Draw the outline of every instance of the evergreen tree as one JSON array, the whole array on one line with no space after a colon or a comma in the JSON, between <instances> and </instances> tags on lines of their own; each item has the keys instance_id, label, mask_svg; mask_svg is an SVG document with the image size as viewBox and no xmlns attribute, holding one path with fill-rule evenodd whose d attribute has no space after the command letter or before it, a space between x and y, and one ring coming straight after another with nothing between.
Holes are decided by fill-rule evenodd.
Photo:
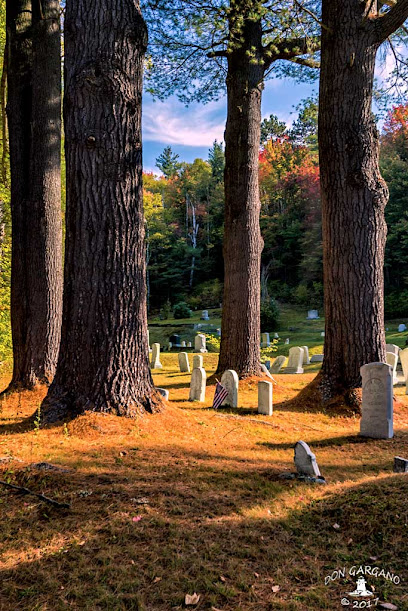
<instances>
[{"instance_id":1,"label":"evergreen tree","mask_svg":"<svg viewBox=\"0 0 408 611\"><path fill-rule=\"evenodd\" d=\"M182 165L178 162L179 156L180 155L173 153L171 147L167 146L160 155L156 158L156 166L160 169L163 174L165 178L170 178L176 176Z\"/></svg>"}]
</instances>

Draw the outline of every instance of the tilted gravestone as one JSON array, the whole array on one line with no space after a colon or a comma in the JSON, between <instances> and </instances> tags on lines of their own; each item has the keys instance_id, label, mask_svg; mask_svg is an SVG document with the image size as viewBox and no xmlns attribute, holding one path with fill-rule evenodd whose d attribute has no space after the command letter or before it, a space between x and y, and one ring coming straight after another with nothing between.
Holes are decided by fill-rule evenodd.
<instances>
[{"instance_id":1,"label":"tilted gravestone","mask_svg":"<svg viewBox=\"0 0 408 611\"><path fill-rule=\"evenodd\" d=\"M397 473L407 473L408 471L408 460L401 457L394 457L394 466L393 471Z\"/></svg>"},{"instance_id":2,"label":"tilted gravestone","mask_svg":"<svg viewBox=\"0 0 408 611\"><path fill-rule=\"evenodd\" d=\"M273 412L273 387L272 382L264 381L258 381L258 413L263 415L272 416Z\"/></svg>"},{"instance_id":3,"label":"tilted gravestone","mask_svg":"<svg viewBox=\"0 0 408 611\"><path fill-rule=\"evenodd\" d=\"M160 344L155 342L152 346L152 354L151 365L151 369L160 369L163 367L160 361Z\"/></svg>"},{"instance_id":4,"label":"tilted gravestone","mask_svg":"<svg viewBox=\"0 0 408 611\"><path fill-rule=\"evenodd\" d=\"M408 394L408 348L404 348L406 349L400 351L399 356L401 363L405 382L406 386L406 390L405 394Z\"/></svg>"},{"instance_id":5,"label":"tilted gravestone","mask_svg":"<svg viewBox=\"0 0 408 611\"><path fill-rule=\"evenodd\" d=\"M302 348L298 347L294 347L289 350L289 359L287 367L284 369L283 373L288 374L302 374L304 370L302 366L303 362L303 358L304 352Z\"/></svg>"},{"instance_id":6,"label":"tilted gravestone","mask_svg":"<svg viewBox=\"0 0 408 611\"><path fill-rule=\"evenodd\" d=\"M302 346L300 347L304 350L303 361L303 365L309 365L310 363L309 351L308 346Z\"/></svg>"},{"instance_id":7,"label":"tilted gravestone","mask_svg":"<svg viewBox=\"0 0 408 611\"><path fill-rule=\"evenodd\" d=\"M282 356L277 356L271 366L270 371L272 373L279 373L284 365L286 361L286 357L281 355Z\"/></svg>"},{"instance_id":8,"label":"tilted gravestone","mask_svg":"<svg viewBox=\"0 0 408 611\"><path fill-rule=\"evenodd\" d=\"M239 381L238 374L233 370L226 370L223 374L221 379L221 383L228 391L228 395L225 399L222 404L223 406L238 407L238 395Z\"/></svg>"},{"instance_id":9,"label":"tilted gravestone","mask_svg":"<svg viewBox=\"0 0 408 611\"><path fill-rule=\"evenodd\" d=\"M193 369L190 385L189 401L196 401L203 402L205 401L206 381L206 373L204 368L201 367Z\"/></svg>"},{"instance_id":10,"label":"tilted gravestone","mask_svg":"<svg viewBox=\"0 0 408 611\"><path fill-rule=\"evenodd\" d=\"M399 357L398 355L397 355L393 352L387 352L386 355L386 363L392 367L393 377L393 384L395 384L398 382L397 373L397 365Z\"/></svg>"},{"instance_id":11,"label":"tilted gravestone","mask_svg":"<svg viewBox=\"0 0 408 611\"><path fill-rule=\"evenodd\" d=\"M314 478L321 477L321 474L314 453L310 449L307 443L303 441L298 441L294 448L294 460L297 471L300 475L303 475Z\"/></svg>"},{"instance_id":12,"label":"tilted gravestone","mask_svg":"<svg viewBox=\"0 0 408 611\"><path fill-rule=\"evenodd\" d=\"M203 366L203 357L200 353L200 355L194 355L193 358L193 369L200 368L204 367Z\"/></svg>"},{"instance_id":13,"label":"tilted gravestone","mask_svg":"<svg viewBox=\"0 0 408 611\"><path fill-rule=\"evenodd\" d=\"M392 370L391 366L385 363L376 362L363 365L360 370L362 378L362 417L360 423L360 435L373 438L386 439L393 437L393 389Z\"/></svg>"},{"instance_id":14,"label":"tilted gravestone","mask_svg":"<svg viewBox=\"0 0 408 611\"><path fill-rule=\"evenodd\" d=\"M178 356L178 360L180 372L190 372L190 369L188 357L187 353L183 352L180 352Z\"/></svg>"},{"instance_id":15,"label":"tilted gravestone","mask_svg":"<svg viewBox=\"0 0 408 611\"><path fill-rule=\"evenodd\" d=\"M195 351L203 353L207 352L206 345L206 339L205 335L201 334L197 334L195 338Z\"/></svg>"}]
</instances>

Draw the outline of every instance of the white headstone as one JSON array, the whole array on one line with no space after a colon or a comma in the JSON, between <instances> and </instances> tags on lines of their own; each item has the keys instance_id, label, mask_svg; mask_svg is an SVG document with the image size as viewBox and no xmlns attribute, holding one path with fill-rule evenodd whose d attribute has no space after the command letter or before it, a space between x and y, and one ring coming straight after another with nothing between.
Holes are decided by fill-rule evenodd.
<instances>
[{"instance_id":1,"label":"white headstone","mask_svg":"<svg viewBox=\"0 0 408 611\"><path fill-rule=\"evenodd\" d=\"M288 339L287 337L285 340L285 345L289 345L290 341L289 337Z\"/></svg>"},{"instance_id":2,"label":"white headstone","mask_svg":"<svg viewBox=\"0 0 408 611\"><path fill-rule=\"evenodd\" d=\"M190 342L188 342L187 345L188 348L191 348L192 347L192 343Z\"/></svg>"},{"instance_id":3,"label":"white headstone","mask_svg":"<svg viewBox=\"0 0 408 611\"><path fill-rule=\"evenodd\" d=\"M397 365L399 356L392 352L387 352L386 355L386 363L392 367L393 375L393 384L395 384L398 382L397 373Z\"/></svg>"},{"instance_id":4,"label":"white headstone","mask_svg":"<svg viewBox=\"0 0 408 611\"><path fill-rule=\"evenodd\" d=\"M168 350L170 351L172 348L172 342L169 342L168 345Z\"/></svg>"},{"instance_id":5,"label":"white headstone","mask_svg":"<svg viewBox=\"0 0 408 611\"><path fill-rule=\"evenodd\" d=\"M304 353L303 348L298 347L294 347L289 350L289 359L287 367L284 369L283 373L287 374L302 374L304 370L302 366Z\"/></svg>"},{"instance_id":6,"label":"white headstone","mask_svg":"<svg viewBox=\"0 0 408 611\"><path fill-rule=\"evenodd\" d=\"M160 344L155 342L152 346L152 354L151 365L151 369L160 369L163 367L160 361Z\"/></svg>"},{"instance_id":7,"label":"white headstone","mask_svg":"<svg viewBox=\"0 0 408 611\"><path fill-rule=\"evenodd\" d=\"M195 338L195 351L203 353L207 352L206 345L206 339L205 335L201 334L197 334Z\"/></svg>"},{"instance_id":8,"label":"white headstone","mask_svg":"<svg viewBox=\"0 0 408 611\"><path fill-rule=\"evenodd\" d=\"M272 416L273 412L273 386L271 382L263 381L258 381L258 413L269 416Z\"/></svg>"},{"instance_id":9,"label":"white headstone","mask_svg":"<svg viewBox=\"0 0 408 611\"><path fill-rule=\"evenodd\" d=\"M201 320L209 320L209 317L208 310L203 310L201 316Z\"/></svg>"},{"instance_id":10,"label":"white headstone","mask_svg":"<svg viewBox=\"0 0 408 611\"><path fill-rule=\"evenodd\" d=\"M387 439L393 437L393 396L392 369L390 365L376 362L363 365L360 370L362 378L362 417L360 423L360 435L373 438Z\"/></svg>"},{"instance_id":11,"label":"white headstone","mask_svg":"<svg viewBox=\"0 0 408 611\"><path fill-rule=\"evenodd\" d=\"M186 347L186 341L182 340L184 341L181 341L181 347Z\"/></svg>"},{"instance_id":12,"label":"white headstone","mask_svg":"<svg viewBox=\"0 0 408 611\"><path fill-rule=\"evenodd\" d=\"M310 449L307 443L300 441L295 444L294 450L294 460L297 471L300 475L305 475L311 477L320 477L321 475L314 453Z\"/></svg>"},{"instance_id":13,"label":"white headstone","mask_svg":"<svg viewBox=\"0 0 408 611\"><path fill-rule=\"evenodd\" d=\"M266 348L270 346L270 338L269 333L262 333L261 340L261 346L262 348Z\"/></svg>"},{"instance_id":14,"label":"white headstone","mask_svg":"<svg viewBox=\"0 0 408 611\"><path fill-rule=\"evenodd\" d=\"M309 310L308 313L307 319L310 320L320 319L319 318L318 311L316 310Z\"/></svg>"},{"instance_id":15,"label":"white headstone","mask_svg":"<svg viewBox=\"0 0 408 611\"><path fill-rule=\"evenodd\" d=\"M325 331L321 332L320 336L321 334L321 337L325 337L325 332L323 332Z\"/></svg>"},{"instance_id":16,"label":"white headstone","mask_svg":"<svg viewBox=\"0 0 408 611\"><path fill-rule=\"evenodd\" d=\"M201 367L193 369L190 385L189 401L196 401L203 402L205 401L206 383L206 373L204 368Z\"/></svg>"},{"instance_id":17,"label":"white headstone","mask_svg":"<svg viewBox=\"0 0 408 611\"><path fill-rule=\"evenodd\" d=\"M271 373L279 373L284 365L286 361L286 357L284 356L277 356L273 363L272 364L270 369Z\"/></svg>"},{"instance_id":18,"label":"white headstone","mask_svg":"<svg viewBox=\"0 0 408 611\"><path fill-rule=\"evenodd\" d=\"M203 366L203 357L200 353L200 355L194 355L193 358L193 369L200 368L204 367Z\"/></svg>"},{"instance_id":19,"label":"white headstone","mask_svg":"<svg viewBox=\"0 0 408 611\"><path fill-rule=\"evenodd\" d=\"M403 373L406 386L406 390L405 394L408 394L408 348L404 348L406 349L400 351L399 356L402 366Z\"/></svg>"},{"instance_id":20,"label":"white headstone","mask_svg":"<svg viewBox=\"0 0 408 611\"><path fill-rule=\"evenodd\" d=\"M228 391L228 395L222 404L223 406L238 407L238 393L239 381L238 374L233 370L226 370L223 374L221 379L221 383Z\"/></svg>"},{"instance_id":21,"label":"white headstone","mask_svg":"<svg viewBox=\"0 0 408 611\"><path fill-rule=\"evenodd\" d=\"M277 333L275 333L274 336L275 339L279 339L279 334Z\"/></svg>"},{"instance_id":22,"label":"white headstone","mask_svg":"<svg viewBox=\"0 0 408 611\"><path fill-rule=\"evenodd\" d=\"M300 347L304 350L303 361L303 365L309 365L310 363L309 351L308 346L302 346Z\"/></svg>"},{"instance_id":23,"label":"white headstone","mask_svg":"<svg viewBox=\"0 0 408 611\"><path fill-rule=\"evenodd\" d=\"M310 360L311 363L319 362L323 362L324 355L322 354L315 354L314 356L313 354Z\"/></svg>"},{"instance_id":24,"label":"white headstone","mask_svg":"<svg viewBox=\"0 0 408 611\"><path fill-rule=\"evenodd\" d=\"M180 372L190 372L190 369L188 357L187 353L181 351L178 355L178 360Z\"/></svg>"},{"instance_id":25,"label":"white headstone","mask_svg":"<svg viewBox=\"0 0 408 611\"><path fill-rule=\"evenodd\" d=\"M399 332L403 332L407 330L407 329L406 325L402 323L398 326L398 330Z\"/></svg>"}]
</instances>

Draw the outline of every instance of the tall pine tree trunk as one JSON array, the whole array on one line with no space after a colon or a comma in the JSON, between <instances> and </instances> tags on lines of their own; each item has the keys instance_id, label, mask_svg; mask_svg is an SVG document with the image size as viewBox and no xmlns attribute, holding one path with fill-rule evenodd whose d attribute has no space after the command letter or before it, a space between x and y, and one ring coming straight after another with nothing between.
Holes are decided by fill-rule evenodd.
<instances>
[{"instance_id":1,"label":"tall pine tree trunk","mask_svg":"<svg viewBox=\"0 0 408 611\"><path fill-rule=\"evenodd\" d=\"M384 24L388 24L389 18L373 18L373 14L367 14L372 3L353 0L324 0L321 61L319 120L319 138L324 258L325 314L326 320L324 360L319 384L323 399L327 400L337 395L344 396L347 403L357 405L355 389L361 385L360 368L365 363L385 360L383 263L386 234L384 212L388 197L388 190L379 170L379 139L372 111L372 94L376 53L385 35L381 30Z\"/></svg>"},{"instance_id":2,"label":"tall pine tree trunk","mask_svg":"<svg viewBox=\"0 0 408 611\"><path fill-rule=\"evenodd\" d=\"M60 335L62 296L60 153L61 131L61 90L59 2L55 0L32 1L7 2L7 31L9 50L8 93L8 108L10 147L12 233L11 312L13 347L13 377L9 389L34 387L38 383L49 383L56 369Z\"/></svg>"},{"instance_id":3,"label":"tall pine tree trunk","mask_svg":"<svg viewBox=\"0 0 408 611\"><path fill-rule=\"evenodd\" d=\"M61 347L56 375L43 404L42 413L46 423L91 410L133 416L146 410L153 412L158 401L153 385L148 361L144 229L142 194L141 106L143 61L147 40L146 28L138 4L132 0L68 0L66 7L65 36L65 92L64 107L67 179L66 240L63 317Z\"/></svg>"},{"instance_id":4,"label":"tall pine tree trunk","mask_svg":"<svg viewBox=\"0 0 408 611\"><path fill-rule=\"evenodd\" d=\"M245 43L228 55L227 95L228 99L227 124L225 134L225 222L223 247L224 261L224 286L221 345L217 372L221 373L227 369L233 369L242 377L260 373L260 264L263 245L259 225L260 203L258 179L258 160L260 140L261 104L264 70L262 58L262 30L260 22L247 20L242 32Z\"/></svg>"}]
</instances>

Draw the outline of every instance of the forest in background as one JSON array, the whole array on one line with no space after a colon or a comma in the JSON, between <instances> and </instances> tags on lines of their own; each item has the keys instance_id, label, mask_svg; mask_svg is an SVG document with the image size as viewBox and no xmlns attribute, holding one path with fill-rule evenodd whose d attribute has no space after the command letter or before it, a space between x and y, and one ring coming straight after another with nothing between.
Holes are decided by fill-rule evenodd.
<instances>
[{"instance_id":1,"label":"forest in background","mask_svg":"<svg viewBox=\"0 0 408 611\"><path fill-rule=\"evenodd\" d=\"M197 159L192 163L184 163L168 146L157 160L159 176L144 173L144 197L147 231L148 256L149 312L162 318L172 315L175 304L184 303L191 309L217 307L222 299L223 174L224 160L222 144L215 141L206 160ZM261 228L264 244L262 256L261 279L263 306L275 300L312 308L323 308L323 290L321 215L317 135L317 98L309 98L297 107L298 118L290 129L273 115L263 121L259 161L259 172L261 199ZM389 111L381 133L381 170L390 190L390 199L386 209L388 232L385 260L386 318L408 317L408 275L404 267L408 259L408 105L398 105Z\"/></svg>"}]
</instances>

